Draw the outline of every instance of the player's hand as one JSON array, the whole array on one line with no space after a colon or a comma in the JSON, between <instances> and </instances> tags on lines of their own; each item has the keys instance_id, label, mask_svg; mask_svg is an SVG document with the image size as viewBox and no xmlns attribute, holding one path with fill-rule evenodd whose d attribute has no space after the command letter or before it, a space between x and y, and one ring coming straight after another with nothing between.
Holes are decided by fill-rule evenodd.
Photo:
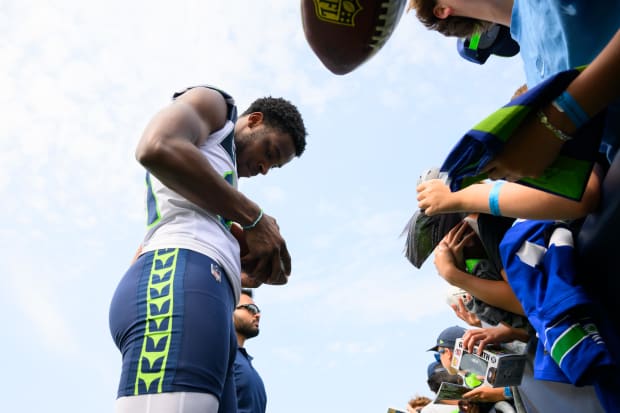
<instances>
[{"instance_id":1,"label":"player's hand","mask_svg":"<svg viewBox=\"0 0 620 413\"><path fill-rule=\"evenodd\" d=\"M503 179L513 182L525 177L538 177L542 175L546 168L553 163L563 146L563 142L555 136L540 123L535 114L531 114L506 143L501 153L487 164L483 169L491 180Z\"/></svg>"},{"instance_id":2,"label":"player's hand","mask_svg":"<svg viewBox=\"0 0 620 413\"><path fill-rule=\"evenodd\" d=\"M431 180L425 181L419 184L416 189L418 193L417 198L419 208L428 216L432 216L441 213L458 212L453 202L455 195L445 183L442 179L432 179Z\"/></svg>"},{"instance_id":3,"label":"player's hand","mask_svg":"<svg viewBox=\"0 0 620 413\"><path fill-rule=\"evenodd\" d=\"M241 257L242 268L249 272L249 277L254 279L254 283L278 285L286 284L291 271L291 258L283 238L280 233L276 220L265 213L261 219L255 227L244 231L245 239L248 249L248 253Z\"/></svg>"}]
</instances>

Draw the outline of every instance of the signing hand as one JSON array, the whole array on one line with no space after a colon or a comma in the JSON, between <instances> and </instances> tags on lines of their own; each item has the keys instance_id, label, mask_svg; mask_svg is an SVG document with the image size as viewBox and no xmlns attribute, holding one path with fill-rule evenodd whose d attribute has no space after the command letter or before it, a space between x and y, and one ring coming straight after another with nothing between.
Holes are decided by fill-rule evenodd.
<instances>
[{"instance_id":1,"label":"signing hand","mask_svg":"<svg viewBox=\"0 0 620 413\"><path fill-rule=\"evenodd\" d=\"M278 285L286 284L291 271L291 258L286 246L286 243L280 233L276 220L265 213L255 227L244 231L245 239L248 249L248 253L241 257L242 267L249 271L251 278L254 278L256 283Z\"/></svg>"}]
</instances>

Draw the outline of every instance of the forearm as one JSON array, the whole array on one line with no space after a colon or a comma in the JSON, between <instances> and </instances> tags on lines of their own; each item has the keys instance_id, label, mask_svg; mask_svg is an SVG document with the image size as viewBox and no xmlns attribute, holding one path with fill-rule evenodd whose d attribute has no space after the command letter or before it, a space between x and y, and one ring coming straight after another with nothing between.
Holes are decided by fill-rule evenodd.
<instances>
[{"instance_id":1,"label":"forearm","mask_svg":"<svg viewBox=\"0 0 620 413\"><path fill-rule=\"evenodd\" d=\"M487 280L479 278L456 268L455 268L446 272L445 279L451 284L461 288L468 292L473 296L490 305L520 315L524 315L523 308L508 283L504 281Z\"/></svg>"},{"instance_id":2,"label":"forearm","mask_svg":"<svg viewBox=\"0 0 620 413\"><path fill-rule=\"evenodd\" d=\"M595 174L591 174L584 195L580 201L575 201L519 184L507 182L500 187L498 197L498 204L501 215L514 218L535 219L543 220L548 219L577 219L583 217L596 208L599 200L599 177ZM489 195L493 184L483 184L484 189L477 189L481 193L476 201L482 212L490 214Z\"/></svg>"},{"instance_id":3,"label":"forearm","mask_svg":"<svg viewBox=\"0 0 620 413\"><path fill-rule=\"evenodd\" d=\"M567 91L578 103L588 116L592 117L601 111L620 96L620 52L620 31L618 31L608 44L601 52L568 87ZM575 126L565 114L559 112L550 104L545 110L551 123L571 136L576 130Z\"/></svg>"}]
</instances>

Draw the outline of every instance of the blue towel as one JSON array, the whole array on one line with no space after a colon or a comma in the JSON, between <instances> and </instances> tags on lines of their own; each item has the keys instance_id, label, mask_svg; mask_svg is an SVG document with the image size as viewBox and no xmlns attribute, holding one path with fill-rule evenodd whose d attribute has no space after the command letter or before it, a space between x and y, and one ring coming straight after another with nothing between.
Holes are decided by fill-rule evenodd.
<instances>
[{"instance_id":1,"label":"blue towel","mask_svg":"<svg viewBox=\"0 0 620 413\"><path fill-rule=\"evenodd\" d=\"M513 100L486 118L464 135L452 150L441 167L441 171L447 173L451 190L455 191L486 178L481 171L489 162L501 152L505 144L524 119L559 96L584 67L558 73ZM592 119L580 129L572 140L564 144L555 162L547 168L540 178L525 178L517 182L525 185L576 200L580 200L583 194L599 150L603 127L604 114L600 114Z\"/></svg>"}]
</instances>

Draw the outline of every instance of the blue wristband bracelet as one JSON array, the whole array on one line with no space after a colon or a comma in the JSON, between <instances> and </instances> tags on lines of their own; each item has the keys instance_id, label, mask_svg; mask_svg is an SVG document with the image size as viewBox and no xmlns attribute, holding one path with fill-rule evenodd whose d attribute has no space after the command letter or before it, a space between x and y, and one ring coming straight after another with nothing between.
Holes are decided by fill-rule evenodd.
<instances>
[{"instance_id":1,"label":"blue wristband bracelet","mask_svg":"<svg viewBox=\"0 0 620 413\"><path fill-rule=\"evenodd\" d=\"M577 130L586 123L590 119L588 115L574 98L566 90L552 103L556 108L557 110L566 114L566 115L571 121L575 126Z\"/></svg>"},{"instance_id":2,"label":"blue wristband bracelet","mask_svg":"<svg viewBox=\"0 0 620 413\"><path fill-rule=\"evenodd\" d=\"M501 216L501 212L499 206L499 193L501 188L505 182L503 181L496 181L492 187L489 194L489 205L490 213L495 216Z\"/></svg>"},{"instance_id":3,"label":"blue wristband bracelet","mask_svg":"<svg viewBox=\"0 0 620 413\"><path fill-rule=\"evenodd\" d=\"M264 210L260 209L258 217L250 224L242 227L243 230L248 230L254 228L259 222L262 219L263 215L263 211Z\"/></svg>"}]
</instances>

